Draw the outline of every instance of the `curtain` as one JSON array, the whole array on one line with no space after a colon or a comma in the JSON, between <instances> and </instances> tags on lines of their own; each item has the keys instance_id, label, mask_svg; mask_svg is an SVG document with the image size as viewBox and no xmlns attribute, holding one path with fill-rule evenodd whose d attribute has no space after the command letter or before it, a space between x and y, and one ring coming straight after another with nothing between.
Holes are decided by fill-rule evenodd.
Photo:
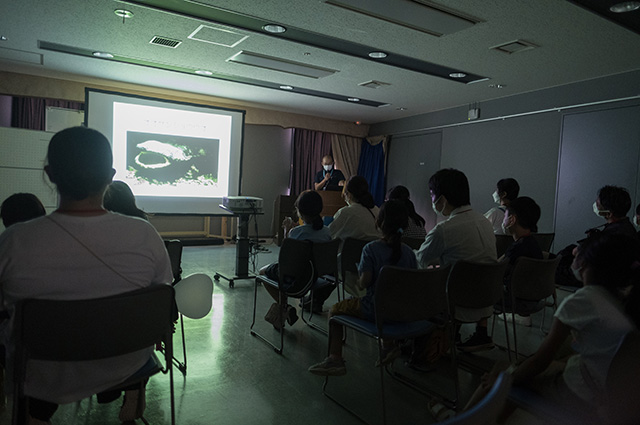
<instances>
[{"instance_id":1,"label":"curtain","mask_svg":"<svg viewBox=\"0 0 640 425\"><path fill-rule=\"evenodd\" d=\"M13 97L12 102L11 125L13 127L21 128L44 131L46 128L46 107L52 107L80 110L84 110L84 103L78 102L54 99L35 98L25 97Z\"/></svg>"},{"instance_id":2,"label":"curtain","mask_svg":"<svg viewBox=\"0 0 640 425\"><path fill-rule=\"evenodd\" d=\"M368 138L361 141L361 152L358 170L358 175L365 177L369 184L370 191L375 201L376 205L380 205L384 202L385 194L386 158L386 153L388 141L388 136L380 136L373 138Z\"/></svg>"},{"instance_id":3,"label":"curtain","mask_svg":"<svg viewBox=\"0 0 640 425\"><path fill-rule=\"evenodd\" d=\"M361 149L362 140L363 139L344 135L331 134L331 145L336 166L336 168L342 171L347 181L350 176L357 175Z\"/></svg>"},{"instance_id":4,"label":"curtain","mask_svg":"<svg viewBox=\"0 0 640 425\"><path fill-rule=\"evenodd\" d=\"M321 165L322 157L326 155L332 155L331 146L331 134L322 132L302 129L294 129L293 142L293 151L291 181L290 183L291 191L291 195L296 196L303 191L309 189L314 189L315 174L321 169Z\"/></svg>"}]
</instances>

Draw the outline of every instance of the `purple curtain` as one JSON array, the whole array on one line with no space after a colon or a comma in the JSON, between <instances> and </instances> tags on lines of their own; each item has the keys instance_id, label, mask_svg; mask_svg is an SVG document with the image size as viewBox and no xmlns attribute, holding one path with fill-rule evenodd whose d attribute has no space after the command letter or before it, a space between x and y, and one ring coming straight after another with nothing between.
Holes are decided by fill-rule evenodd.
<instances>
[{"instance_id":1,"label":"purple curtain","mask_svg":"<svg viewBox=\"0 0 640 425\"><path fill-rule=\"evenodd\" d=\"M293 142L293 147L292 170L290 188L291 186L291 195L296 196L300 193L305 190L314 188L315 175L321 168L322 157L326 155L332 155L330 134L317 131L298 129L294 129Z\"/></svg>"},{"instance_id":2,"label":"purple curtain","mask_svg":"<svg viewBox=\"0 0 640 425\"><path fill-rule=\"evenodd\" d=\"M13 97L12 104L11 126L21 128L44 131L46 123L46 107L54 107L80 110L84 110L84 103L63 100L25 97Z\"/></svg>"}]
</instances>

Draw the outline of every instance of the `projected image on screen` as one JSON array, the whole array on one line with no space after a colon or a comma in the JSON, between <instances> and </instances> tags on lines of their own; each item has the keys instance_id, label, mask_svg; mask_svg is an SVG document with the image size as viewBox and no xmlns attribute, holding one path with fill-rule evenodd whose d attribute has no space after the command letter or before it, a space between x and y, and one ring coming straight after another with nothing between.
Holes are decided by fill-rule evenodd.
<instances>
[{"instance_id":1,"label":"projected image on screen","mask_svg":"<svg viewBox=\"0 0 640 425\"><path fill-rule=\"evenodd\" d=\"M127 159L126 163L128 179L134 179L140 183L144 182L154 185L194 185L209 186L218 183L218 168L219 140L128 131L126 136L127 152Z\"/></svg>"}]
</instances>

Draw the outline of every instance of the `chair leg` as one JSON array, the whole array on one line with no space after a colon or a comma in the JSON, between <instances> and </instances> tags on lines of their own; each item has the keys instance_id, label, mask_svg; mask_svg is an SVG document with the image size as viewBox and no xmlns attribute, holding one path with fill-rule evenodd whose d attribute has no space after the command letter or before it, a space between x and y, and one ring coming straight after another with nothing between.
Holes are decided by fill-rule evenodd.
<instances>
[{"instance_id":1,"label":"chair leg","mask_svg":"<svg viewBox=\"0 0 640 425\"><path fill-rule=\"evenodd\" d=\"M508 326L508 321L506 312L503 309L503 318L505 330L505 335L507 346L508 359L510 363L512 359L511 355L511 351ZM514 318L514 314L512 312L512 319L515 320ZM514 340L514 344L516 344L516 341ZM517 360L517 353L516 355L516 362ZM514 335L514 339L515 339L515 333Z\"/></svg>"},{"instance_id":2,"label":"chair leg","mask_svg":"<svg viewBox=\"0 0 640 425\"><path fill-rule=\"evenodd\" d=\"M386 424L386 400L385 396L384 377L384 371L385 367L380 364L379 370L380 368L380 375L381 395L382 401L381 399L381 404L383 424L387 425ZM379 359L382 360L383 356L382 338L377 338L378 342Z\"/></svg>"},{"instance_id":3,"label":"chair leg","mask_svg":"<svg viewBox=\"0 0 640 425\"><path fill-rule=\"evenodd\" d=\"M514 340L515 360L517 364L518 358L518 354L517 339L516 324L515 317L515 313L512 313L512 321L514 336ZM505 323L506 325L506 321L505 319Z\"/></svg>"},{"instance_id":4,"label":"chair leg","mask_svg":"<svg viewBox=\"0 0 640 425\"><path fill-rule=\"evenodd\" d=\"M254 300L252 322L250 329L250 335L257 337L272 347L278 354L282 354L283 350L284 340L284 326L280 326L280 345L279 347L274 344L269 340L257 332L253 329L255 325L256 321L257 297L259 281L256 278L254 289ZM280 305L283 297L283 293L279 290L279 300L278 304Z\"/></svg>"}]
</instances>

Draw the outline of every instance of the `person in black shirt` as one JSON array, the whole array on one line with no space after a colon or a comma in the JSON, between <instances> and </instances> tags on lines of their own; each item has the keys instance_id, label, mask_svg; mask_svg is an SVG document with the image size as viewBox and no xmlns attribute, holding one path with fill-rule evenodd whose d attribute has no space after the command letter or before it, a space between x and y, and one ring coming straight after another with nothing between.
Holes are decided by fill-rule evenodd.
<instances>
[{"instance_id":1,"label":"person in black shirt","mask_svg":"<svg viewBox=\"0 0 640 425\"><path fill-rule=\"evenodd\" d=\"M504 260L510 262L504 276L504 300L507 311L511 310L512 299L511 296L511 276L517 259L521 257L527 257L537 259L542 259L543 255L540 246L532 234L537 232L537 223L541 214L540 208L532 198L526 197L520 197L510 202L506 209L502 226L505 234L511 235L514 241L507 250L504 256ZM524 313L528 310L537 308L538 302L525 301L516 299L516 311L520 311ZM516 322L526 326L531 326L531 316L526 314L520 315L516 314Z\"/></svg>"},{"instance_id":2,"label":"person in black shirt","mask_svg":"<svg viewBox=\"0 0 640 425\"><path fill-rule=\"evenodd\" d=\"M323 169L316 174L314 185L314 189L317 191L324 190L341 191L346 180L344 174L339 170L335 169L335 165L333 159L330 155L323 156L322 163Z\"/></svg>"}]
</instances>

